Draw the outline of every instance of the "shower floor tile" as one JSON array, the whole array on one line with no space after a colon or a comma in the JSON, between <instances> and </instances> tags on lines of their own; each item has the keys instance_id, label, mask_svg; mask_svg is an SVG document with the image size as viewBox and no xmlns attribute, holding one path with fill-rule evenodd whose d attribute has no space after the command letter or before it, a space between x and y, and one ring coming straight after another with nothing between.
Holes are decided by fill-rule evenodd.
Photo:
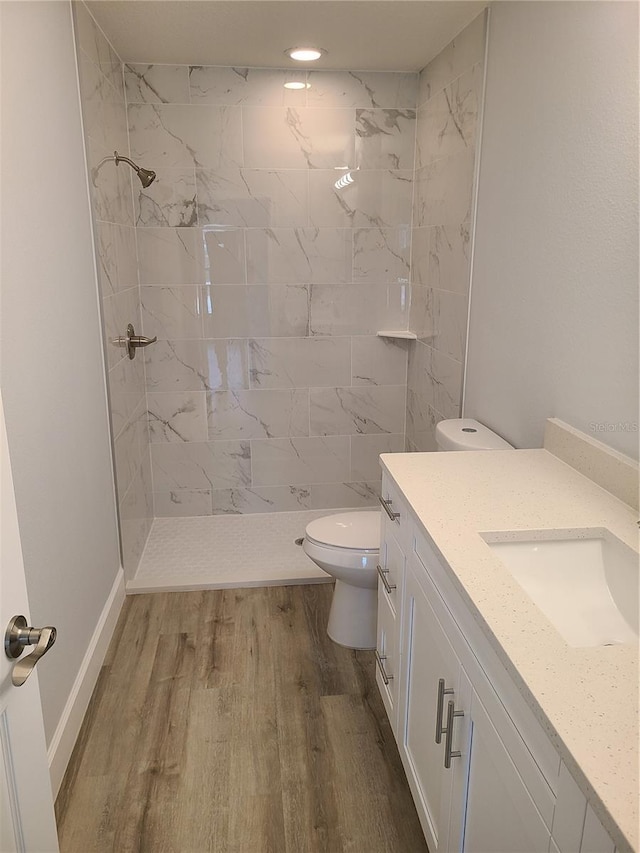
<instances>
[{"instance_id":1,"label":"shower floor tile","mask_svg":"<svg viewBox=\"0 0 640 853\"><path fill-rule=\"evenodd\" d=\"M304 535L306 524L315 519L342 510L331 510L184 518L155 518L135 579L127 583L127 593L140 593L164 590L188 590L330 582L331 578L314 564L293 540Z\"/></svg>"}]
</instances>

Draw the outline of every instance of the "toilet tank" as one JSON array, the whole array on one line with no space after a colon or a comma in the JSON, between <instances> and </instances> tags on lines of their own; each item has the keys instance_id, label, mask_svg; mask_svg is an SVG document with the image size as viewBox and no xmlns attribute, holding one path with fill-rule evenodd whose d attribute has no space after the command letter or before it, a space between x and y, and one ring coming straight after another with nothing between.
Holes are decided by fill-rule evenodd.
<instances>
[{"instance_id":1,"label":"toilet tank","mask_svg":"<svg viewBox=\"0 0 640 853\"><path fill-rule=\"evenodd\" d=\"M438 422L435 434L438 451L506 450L515 448L497 434L479 422L473 419L449 419Z\"/></svg>"}]
</instances>

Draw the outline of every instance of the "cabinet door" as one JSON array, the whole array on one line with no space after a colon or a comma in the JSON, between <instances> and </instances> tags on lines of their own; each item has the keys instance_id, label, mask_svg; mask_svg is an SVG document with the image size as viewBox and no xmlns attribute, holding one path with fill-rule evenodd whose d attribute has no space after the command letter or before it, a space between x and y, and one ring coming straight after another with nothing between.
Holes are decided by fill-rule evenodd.
<instances>
[{"instance_id":1,"label":"cabinet door","mask_svg":"<svg viewBox=\"0 0 640 853\"><path fill-rule=\"evenodd\" d=\"M462 850L466 853L547 853L550 842L550 832L536 807L506 749L497 733L476 693L472 692L469 712L469 756L466 798L452 810L452 835L457 836L456 824L462 827Z\"/></svg>"},{"instance_id":2,"label":"cabinet door","mask_svg":"<svg viewBox=\"0 0 640 853\"><path fill-rule=\"evenodd\" d=\"M399 748L425 836L431 853L448 850L448 830L454 772L444 769L444 734L436 741L436 728L438 709L439 680L443 678L446 691L441 703L445 715L447 702L456 696L460 671L460 664L412 568L415 559L412 555L405 579L404 624L399 730Z\"/></svg>"}]
</instances>

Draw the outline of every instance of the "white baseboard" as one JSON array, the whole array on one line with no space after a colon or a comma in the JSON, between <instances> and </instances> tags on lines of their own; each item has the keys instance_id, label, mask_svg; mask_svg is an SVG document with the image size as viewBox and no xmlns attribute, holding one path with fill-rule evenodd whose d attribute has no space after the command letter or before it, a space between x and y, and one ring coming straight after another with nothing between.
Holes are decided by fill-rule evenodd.
<instances>
[{"instance_id":1,"label":"white baseboard","mask_svg":"<svg viewBox=\"0 0 640 853\"><path fill-rule=\"evenodd\" d=\"M123 570L119 568L117 575L94 632L48 750L48 759L52 790L54 799L57 795L76 741L94 688L118 619L119 614L125 599L125 583Z\"/></svg>"}]
</instances>

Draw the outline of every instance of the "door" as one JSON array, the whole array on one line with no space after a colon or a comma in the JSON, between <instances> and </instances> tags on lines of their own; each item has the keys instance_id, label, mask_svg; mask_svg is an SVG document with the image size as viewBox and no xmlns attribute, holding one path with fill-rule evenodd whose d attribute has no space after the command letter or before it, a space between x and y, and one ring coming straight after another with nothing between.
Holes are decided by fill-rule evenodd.
<instances>
[{"instance_id":1,"label":"door","mask_svg":"<svg viewBox=\"0 0 640 853\"><path fill-rule=\"evenodd\" d=\"M33 671L21 687L12 685L12 672L16 662L8 658L3 649L0 661L0 853L56 853L58 846L37 672ZM0 395L0 624L3 637L7 625L13 616L23 615L29 620L29 613L24 572L2 404Z\"/></svg>"},{"instance_id":2,"label":"door","mask_svg":"<svg viewBox=\"0 0 640 853\"><path fill-rule=\"evenodd\" d=\"M471 698L469 709L464 712L469 717L465 751L469 749L466 795L455 804L452 813L453 837L457 826L462 828L462 846L456 845L455 849L461 849L467 853L544 853L549 849L550 832L545 823L482 703L463 673Z\"/></svg>"},{"instance_id":3,"label":"door","mask_svg":"<svg viewBox=\"0 0 640 853\"><path fill-rule=\"evenodd\" d=\"M399 743L401 755L429 849L433 853L449 850L448 834L455 770L444 766L446 712L449 702L453 700L459 707L460 663L439 622L417 577L419 573L427 574L423 568L416 564L416 556L411 555L405 581L405 638L403 651ZM459 726L456 719L456 742L452 749L458 750Z\"/></svg>"}]
</instances>

